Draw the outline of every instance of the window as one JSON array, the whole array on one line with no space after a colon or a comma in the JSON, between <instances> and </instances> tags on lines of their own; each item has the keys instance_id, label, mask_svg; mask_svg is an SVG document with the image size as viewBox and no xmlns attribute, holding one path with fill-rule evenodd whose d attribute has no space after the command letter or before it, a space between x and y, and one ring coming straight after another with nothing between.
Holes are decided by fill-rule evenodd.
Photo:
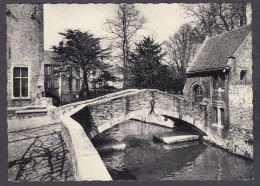
<instances>
[{"instance_id":1,"label":"window","mask_svg":"<svg viewBox=\"0 0 260 186\"><path fill-rule=\"evenodd\" d=\"M79 90L80 88L80 79L76 79L76 90Z\"/></svg>"},{"instance_id":2,"label":"window","mask_svg":"<svg viewBox=\"0 0 260 186\"><path fill-rule=\"evenodd\" d=\"M247 71L245 70L241 70L240 75L240 80L245 80L246 79L246 75Z\"/></svg>"},{"instance_id":3,"label":"window","mask_svg":"<svg viewBox=\"0 0 260 186\"><path fill-rule=\"evenodd\" d=\"M52 80L52 88L59 88L59 82L58 81L60 80Z\"/></svg>"},{"instance_id":4,"label":"window","mask_svg":"<svg viewBox=\"0 0 260 186\"><path fill-rule=\"evenodd\" d=\"M47 66L46 67L46 73L47 75L51 75L52 71L51 66L49 65Z\"/></svg>"},{"instance_id":5,"label":"window","mask_svg":"<svg viewBox=\"0 0 260 186\"><path fill-rule=\"evenodd\" d=\"M16 97L28 97L28 68L19 68L15 67L13 71L13 96Z\"/></svg>"},{"instance_id":6,"label":"window","mask_svg":"<svg viewBox=\"0 0 260 186\"><path fill-rule=\"evenodd\" d=\"M214 107L214 123L218 123L218 108L216 107Z\"/></svg>"},{"instance_id":7,"label":"window","mask_svg":"<svg viewBox=\"0 0 260 186\"><path fill-rule=\"evenodd\" d=\"M220 125L224 126L225 124L225 109L223 108L214 107L214 123L217 123L218 126L222 126Z\"/></svg>"},{"instance_id":8,"label":"window","mask_svg":"<svg viewBox=\"0 0 260 186\"><path fill-rule=\"evenodd\" d=\"M51 88L51 82L48 78L46 81L46 88Z\"/></svg>"},{"instance_id":9,"label":"window","mask_svg":"<svg viewBox=\"0 0 260 186\"><path fill-rule=\"evenodd\" d=\"M220 115L221 123L221 125L224 125L225 123L225 112L223 111L225 111L222 107L220 110L221 117Z\"/></svg>"},{"instance_id":10,"label":"window","mask_svg":"<svg viewBox=\"0 0 260 186\"><path fill-rule=\"evenodd\" d=\"M194 87L193 92L194 90L194 94L195 102L202 102L203 98L203 92L201 86L200 87L197 83Z\"/></svg>"}]
</instances>

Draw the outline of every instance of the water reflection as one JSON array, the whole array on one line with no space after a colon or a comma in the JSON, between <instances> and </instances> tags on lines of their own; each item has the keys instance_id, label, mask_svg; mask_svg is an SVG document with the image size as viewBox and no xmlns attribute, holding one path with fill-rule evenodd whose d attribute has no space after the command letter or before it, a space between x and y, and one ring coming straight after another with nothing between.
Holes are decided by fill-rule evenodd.
<instances>
[{"instance_id":1,"label":"water reflection","mask_svg":"<svg viewBox=\"0 0 260 186\"><path fill-rule=\"evenodd\" d=\"M177 128L171 129L158 126L137 121L133 121L129 120L116 126L95 137L92 141L95 147L99 149L103 147L110 146L114 144L122 143L126 143L126 149L123 151L100 151L99 153L112 177L115 180L198 180L214 180L227 179L231 180L238 179L252 179L253 175L252 161L233 155L219 148L204 144L198 141L174 145L166 145L162 143L157 143L153 141L153 134L158 133L170 133L176 135L180 135L189 134L189 131L184 131Z\"/></svg>"}]
</instances>

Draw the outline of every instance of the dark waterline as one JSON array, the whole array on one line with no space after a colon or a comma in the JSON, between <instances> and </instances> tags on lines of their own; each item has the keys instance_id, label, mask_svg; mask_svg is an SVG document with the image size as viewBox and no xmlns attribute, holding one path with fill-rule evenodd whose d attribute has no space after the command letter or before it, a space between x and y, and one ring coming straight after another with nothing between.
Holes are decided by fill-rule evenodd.
<instances>
[{"instance_id":1,"label":"dark waterline","mask_svg":"<svg viewBox=\"0 0 260 186\"><path fill-rule=\"evenodd\" d=\"M99 153L113 180L240 180L253 179L253 161L239 157L219 148L197 141L173 145L166 145L162 143L155 142L153 139L153 134L160 133L171 133L174 135L183 135L193 133L194 135L194 131L189 131L177 128L171 129L159 126L131 120L128 120L96 136L92 141ZM125 144L126 146L125 150L115 151L108 147L119 144Z\"/></svg>"}]
</instances>

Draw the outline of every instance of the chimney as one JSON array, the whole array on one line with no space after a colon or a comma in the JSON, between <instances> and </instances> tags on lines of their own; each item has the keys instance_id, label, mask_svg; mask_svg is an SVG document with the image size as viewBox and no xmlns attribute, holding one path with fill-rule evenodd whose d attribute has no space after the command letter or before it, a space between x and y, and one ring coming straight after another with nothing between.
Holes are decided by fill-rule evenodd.
<instances>
[{"instance_id":1,"label":"chimney","mask_svg":"<svg viewBox=\"0 0 260 186\"><path fill-rule=\"evenodd\" d=\"M247 3L246 6L246 22L247 26L249 24L251 24L252 20L252 12L251 3Z\"/></svg>"},{"instance_id":2,"label":"chimney","mask_svg":"<svg viewBox=\"0 0 260 186\"><path fill-rule=\"evenodd\" d=\"M236 58L232 56L229 56L228 58L227 65L232 68L235 67Z\"/></svg>"},{"instance_id":3,"label":"chimney","mask_svg":"<svg viewBox=\"0 0 260 186\"><path fill-rule=\"evenodd\" d=\"M63 48L63 41L62 41L60 42L59 43L59 48Z\"/></svg>"}]
</instances>

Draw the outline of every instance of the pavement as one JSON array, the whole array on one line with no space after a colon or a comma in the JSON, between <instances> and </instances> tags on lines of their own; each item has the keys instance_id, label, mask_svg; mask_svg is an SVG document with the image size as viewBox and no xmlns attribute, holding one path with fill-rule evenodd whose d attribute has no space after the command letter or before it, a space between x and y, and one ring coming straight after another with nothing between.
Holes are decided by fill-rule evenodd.
<instances>
[{"instance_id":1,"label":"pavement","mask_svg":"<svg viewBox=\"0 0 260 186\"><path fill-rule=\"evenodd\" d=\"M37 117L33 118L19 120L8 120L8 156L9 168L8 166L9 181L70 181L74 180L72 168L71 164L69 160L70 156L65 144L61 137L61 130L60 123L54 122L48 117Z\"/></svg>"},{"instance_id":2,"label":"pavement","mask_svg":"<svg viewBox=\"0 0 260 186\"><path fill-rule=\"evenodd\" d=\"M46 116L42 116L40 117L36 117L21 119L16 119L8 120L8 132L12 132L17 131L30 129L45 126L47 126L55 123L59 123L59 121L55 121L50 118L52 117Z\"/></svg>"}]
</instances>

